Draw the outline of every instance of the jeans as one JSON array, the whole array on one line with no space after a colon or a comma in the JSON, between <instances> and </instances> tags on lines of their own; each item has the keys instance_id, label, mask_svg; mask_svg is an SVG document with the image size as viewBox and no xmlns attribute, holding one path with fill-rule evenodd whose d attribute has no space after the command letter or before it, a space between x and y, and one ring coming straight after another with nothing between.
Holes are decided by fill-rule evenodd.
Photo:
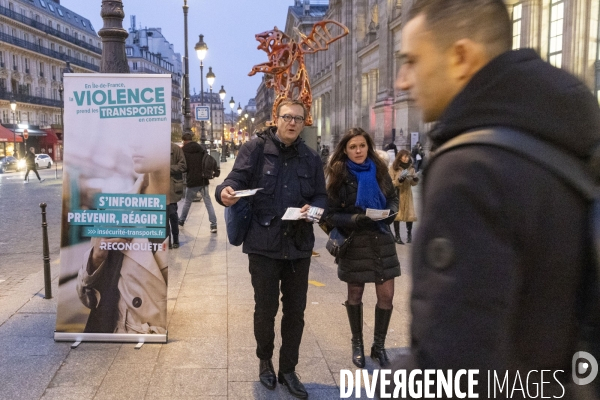
<instances>
[{"instance_id":1,"label":"jeans","mask_svg":"<svg viewBox=\"0 0 600 400\"><path fill-rule=\"evenodd\" d=\"M197 195L198 192L200 192L204 200L209 219L211 225L217 225L217 220L210 195L208 191L208 185L204 186L196 187L188 187L186 188L184 205L183 206L181 215L179 219L180 221L185 222L191 206L192 202Z\"/></svg>"},{"instance_id":2,"label":"jeans","mask_svg":"<svg viewBox=\"0 0 600 400\"><path fill-rule=\"evenodd\" d=\"M172 203L167 205L167 234L170 239L168 243L171 243L171 233L175 237L179 237L178 215L177 210L178 212L178 207L177 203Z\"/></svg>"},{"instance_id":3,"label":"jeans","mask_svg":"<svg viewBox=\"0 0 600 400\"><path fill-rule=\"evenodd\" d=\"M310 258L292 260L272 259L268 257L256 254L249 254L249 267L254 293L255 304L254 319L254 333L257 344L256 354L259 359L264 360L271 359L273 354L275 333L275 319L279 305L280 281L281 283L281 297L283 316L281 322L281 332L282 342L279 359L279 372L284 373L293 372L298 363L299 351L304 325L304 312L306 307Z\"/></svg>"},{"instance_id":4,"label":"jeans","mask_svg":"<svg viewBox=\"0 0 600 400\"><path fill-rule=\"evenodd\" d=\"M41 180L40 176L35 166L33 167L31 167L27 166L27 168L24 180L27 181L28 176L30 171L33 171L36 175L39 181L40 180Z\"/></svg>"}]
</instances>

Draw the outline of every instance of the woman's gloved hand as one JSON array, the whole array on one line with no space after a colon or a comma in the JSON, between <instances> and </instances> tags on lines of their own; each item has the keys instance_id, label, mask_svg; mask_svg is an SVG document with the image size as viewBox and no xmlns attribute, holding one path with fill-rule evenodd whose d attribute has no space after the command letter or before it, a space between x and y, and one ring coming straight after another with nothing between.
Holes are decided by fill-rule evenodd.
<instances>
[{"instance_id":1,"label":"woman's gloved hand","mask_svg":"<svg viewBox=\"0 0 600 400\"><path fill-rule=\"evenodd\" d=\"M356 214L352 218L357 227L362 229L374 227L376 223L375 221L363 214Z\"/></svg>"}]
</instances>

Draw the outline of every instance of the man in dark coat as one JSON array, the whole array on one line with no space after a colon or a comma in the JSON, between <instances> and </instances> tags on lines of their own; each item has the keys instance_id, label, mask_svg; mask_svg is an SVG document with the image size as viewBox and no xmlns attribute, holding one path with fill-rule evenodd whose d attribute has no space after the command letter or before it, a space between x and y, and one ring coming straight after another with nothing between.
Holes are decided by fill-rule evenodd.
<instances>
[{"instance_id":1,"label":"man in dark coat","mask_svg":"<svg viewBox=\"0 0 600 400\"><path fill-rule=\"evenodd\" d=\"M181 214L179 218L179 225L184 226L190 208L199 191L201 194L208 214L210 225L210 233L217 233L217 220L212 203L210 195L208 191L209 180L203 177L203 165L202 161L206 151L203 146L196 142L192 141L192 134L184 134L182 137L184 145L182 149L184 154L187 167L185 199Z\"/></svg>"},{"instance_id":2,"label":"man in dark coat","mask_svg":"<svg viewBox=\"0 0 600 400\"><path fill-rule=\"evenodd\" d=\"M269 128L241 147L232 170L223 183L216 188L215 197L220 204L229 207L239 200L233 191L251 188L263 188L253 196L253 218L243 246L243 252L248 254L251 279L255 294L254 333L257 343L256 353L259 360L259 378L261 383L269 389L275 389L276 380L288 387L291 394L299 398L309 397L295 372L304 325L304 312L306 305L309 267L315 238L312 224L305 220L283 221L282 217L289 207L298 207L305 213L311 205L327 210L327 197L324 174L319 155L305 144L299 136L304 126L307 111L300 101L286 100L279 105L276 127ZM277 378L271 361L275 336L274 324L279 305L280 286L283 316L281 322L282 343L279 354L279 370Z\"/></svg>"},{"instance_id":3,"label":"man in dark coat","mask_svg":"<svg viewBox=\"0 0 600 400\"><path fill-rule=\"evenodd\" d=\"M45 179L40 178L40 176L37 170L35 162L36 154L35 156L35 151L34 147L30 147L28 152L27 152L25 157L26 163L26 172L24 180L24 183L28 183L28 176L31 170L35 173L37 177L40 182L43 182Z\"/></svg>"},{"instance_id":4,"label":"man in dark coat","mask_svg":"<svg viewBox=\"0 0 600 400\"><path fill-rule=\"evenodd\" d=\"M169 239L169 248L179 248L179 239L178 208L177 204L183 196L184 189L183 180L183 173L186 172L187 168L185 157L183 151L178 145L171 143L170 170L170 189L167 210L168 221L167 222L167 232Z\"/></svg>"},{"instance_id":5,"label":"man in dark coat","mask_svg":"<svg viewBox=\"0 0 600 400\"><path fill-rule=\"evenodd\" d=\"M572 398L571 364L577 348L583 301L591 305L592 298L584 299L582 288L592 278L587 225L587 207L584 200L562 181L539 165L523 157L492 146L470 145L442 154L425 167L422 218L413 243L412 336L410 355L399 359L395 369L479 370L477 390L480 398L487 398L488 371L496 371L501 382L508 370L508 388L518 385L518 373L530 394L534 385L543 386L543 397ZM584 84L565 72L546 63L531 49L512 50L511 22L503 0L416 0L402 34L402 56L405 62L398 75L396 87L407 92L422 110L426 122L439 121L429 135L433 150L449 140L471 130L487 127L509 127L550 143L584 161L588 161L600 143L600 113L597 101ZM509 397L505 386L501 398ZM514 398L523 394L519 388Z\"/></svg>"}]
</instances>

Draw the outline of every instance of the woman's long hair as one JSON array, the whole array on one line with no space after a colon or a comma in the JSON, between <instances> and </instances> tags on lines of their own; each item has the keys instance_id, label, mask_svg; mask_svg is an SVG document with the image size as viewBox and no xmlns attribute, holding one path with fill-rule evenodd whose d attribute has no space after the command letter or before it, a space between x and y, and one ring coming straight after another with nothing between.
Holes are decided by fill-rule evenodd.
<instances>
[{"instance_id":1,"label":"woman's long hair","mask_svg":"<svg viewBox=\"0 0 600 400\"><path fill-rule=\"evenodd\" d=\"M408 150L404 149L403 149L398 152L398 153L392 165L392 168L396 171L398 171L401 167L405 168L401 165L401 159L404 155L408 155L409 160L407 164L409 169L412 165L412 159L411 154Z\"/></svg>"},{"instance_id":2,"label":"woman's long hair","mask_svg":"<svg viewBox=\"0 0 600 400\"><path fill-rule=\"evenodd\" d=\"M342 185L345 178L348 174L346 164L348 157L344 151L349 141L358 136L364 137L367 143L368 147L367 155L376 166L376 175L377 181L381 190L385 196L393 190L390 180L384 178L389 177L388 168L384 161L379 157L375 151L374 143L370 135L361 128L351 128L342 138L336 147L327 166L325 173L327 181L327 191L330 198L337 199Z\"/></svg>"}]
</instances>

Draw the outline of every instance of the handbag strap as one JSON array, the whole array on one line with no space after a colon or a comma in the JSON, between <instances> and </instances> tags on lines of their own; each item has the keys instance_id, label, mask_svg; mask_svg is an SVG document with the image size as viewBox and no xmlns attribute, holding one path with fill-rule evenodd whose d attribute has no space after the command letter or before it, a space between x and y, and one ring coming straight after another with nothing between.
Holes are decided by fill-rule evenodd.
<instances>
[{"instance_id":1,"label":"handbag strap","mask_svg":"<svg viewBox=\"0 0 600 400\"><path fill-rule=\"evenodd\" d=\"M264 150L266 139L263 135L258 135L256 140L260 140L257 145L259 152L257 162L252 174L251 180L250 181L250 185L249 189L253 189L257 187L258 183L260 180L260 173L264 165ZM250 196L248 201L252 205L254 196Z\"/></svg>"}]
</instances>

